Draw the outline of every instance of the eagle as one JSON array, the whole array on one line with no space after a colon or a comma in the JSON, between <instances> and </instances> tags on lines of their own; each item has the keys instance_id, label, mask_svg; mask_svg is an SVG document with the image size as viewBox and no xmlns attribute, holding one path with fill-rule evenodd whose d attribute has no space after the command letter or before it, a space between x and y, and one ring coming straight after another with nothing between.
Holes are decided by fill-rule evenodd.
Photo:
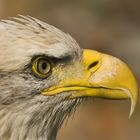
<instances>
[{"instance_id":1,"label":"eagle","mask_svg":"<svg viewBox=\"0 0 140 140\"><path fill-rule=\"evenodd\" d=\"M84 100L88 100L88 98L122 99L130 99L131 101L130 117L132 115L138 98L138 88L136 78L126 64L119 59L109 55L93 50L80 48L78 44L69 34L65 33L58 29L33 17L18 15L20 16L0 20L0 34L1 32L0 41L0 140L56 140L57 133L63 122Z\"/></svg>"}]
</instances>

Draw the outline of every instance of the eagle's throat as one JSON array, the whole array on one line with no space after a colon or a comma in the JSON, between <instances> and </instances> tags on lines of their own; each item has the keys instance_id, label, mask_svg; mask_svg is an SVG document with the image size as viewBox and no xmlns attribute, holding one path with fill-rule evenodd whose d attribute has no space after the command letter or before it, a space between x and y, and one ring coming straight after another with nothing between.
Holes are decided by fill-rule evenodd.
<instances>
[{"instance_id":1,"label":"eagle's throat","mask_svg":"<svg viewBox=\"0 0 140 140\"><path fill-rule=\"evenodd\" d=\"M57 98L57 102L54 98L49 97L50 99L48 100L53 100L54 101L43 102L35 101L35 99L28 100L19 102L16 102L9 105L1 105L0 112L0 119L1 117L0 126L0 139L7 140L13 139L16 140L25 140L29 139L34 140L55 140L56 138L57 132L60 127L65 119L71 112L80 102L80 99L76 100L62 101L61 99Z\"/></svg>"}]
</instances>

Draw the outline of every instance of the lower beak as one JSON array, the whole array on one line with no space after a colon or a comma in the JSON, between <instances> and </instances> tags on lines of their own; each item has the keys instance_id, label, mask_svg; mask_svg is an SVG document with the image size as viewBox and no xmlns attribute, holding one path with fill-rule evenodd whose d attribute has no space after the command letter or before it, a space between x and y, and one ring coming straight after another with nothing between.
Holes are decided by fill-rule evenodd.
<instances>
[{"instance_id":1,"label":"lower beak","mask_svg":"<svg viewBox=\"0 0 140 140\"><path fill-rule=\"evenodd\" d=\"M114 99L128 99L128 97L131 101L131 105L130 116L132 115L133 111L134 111L138 96L138 88L136 80L130 69L129 69L127 65L120 60L112 56L104 54L94 51L85 49L83 52L83 60L82 64L84 68L83 75L84 75L82 79L73 79L69 78L69 80L65 80L60 83L58 87L48 89L41 93L44 95L53 95L68 91L76 91L74 92L73 92L70 98L77 98L85 96L89 96L105 98ZM75 75L76 77L76 72Z\"/></svg>"}]
</instances>

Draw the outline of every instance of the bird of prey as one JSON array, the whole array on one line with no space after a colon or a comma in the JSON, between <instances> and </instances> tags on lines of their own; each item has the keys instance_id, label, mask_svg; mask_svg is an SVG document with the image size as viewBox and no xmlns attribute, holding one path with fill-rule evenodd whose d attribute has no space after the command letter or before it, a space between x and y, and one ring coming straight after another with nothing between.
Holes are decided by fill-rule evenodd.
<instances>
[{"instance_id":1,"label":"bird of prey","mask_svg":"<svg viewBox=\"0 0 140 140\"><path fill-rule=\"evenodd\" d=\"M131 99L131 107L130 116L133 112L137 101L138 93L138 89L136 80L130 69L121 60L109 55L92 50L80 48L76 41L69 35L56 28L30 16L19 16L4 20L0 20L0 34L1 32L0 41L0 140L55 140L58 130L61 126L65 118L70 115L73 110L86 99L90 97L94 97L112 99Z\"/></svg>"}]
</instances>

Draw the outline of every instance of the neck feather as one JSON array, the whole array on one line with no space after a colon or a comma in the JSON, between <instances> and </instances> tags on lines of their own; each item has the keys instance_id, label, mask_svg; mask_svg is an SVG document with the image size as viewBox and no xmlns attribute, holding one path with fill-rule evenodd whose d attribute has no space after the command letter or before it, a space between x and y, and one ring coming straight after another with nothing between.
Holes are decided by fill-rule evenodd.
<instances>
[{"instance_id":1,"label":"neck feather","mask_svg":"<svg viewBox=\"0 0 140 140\"><path fill-rule=\"evenodd\" d=\"M71 112L81 101L81 99L75 100L65 100L61 98L57 97L51 98L53 97L49 97L46 102L39 101L40 96L37 102L37 100L36 96L34 99L23 100L19 102L15 102L11 104L5 105L0 105L0 139L5 140L33 140L55 140L56 138L57 132L64 120Z\"/></svg>"}]
</instances>

